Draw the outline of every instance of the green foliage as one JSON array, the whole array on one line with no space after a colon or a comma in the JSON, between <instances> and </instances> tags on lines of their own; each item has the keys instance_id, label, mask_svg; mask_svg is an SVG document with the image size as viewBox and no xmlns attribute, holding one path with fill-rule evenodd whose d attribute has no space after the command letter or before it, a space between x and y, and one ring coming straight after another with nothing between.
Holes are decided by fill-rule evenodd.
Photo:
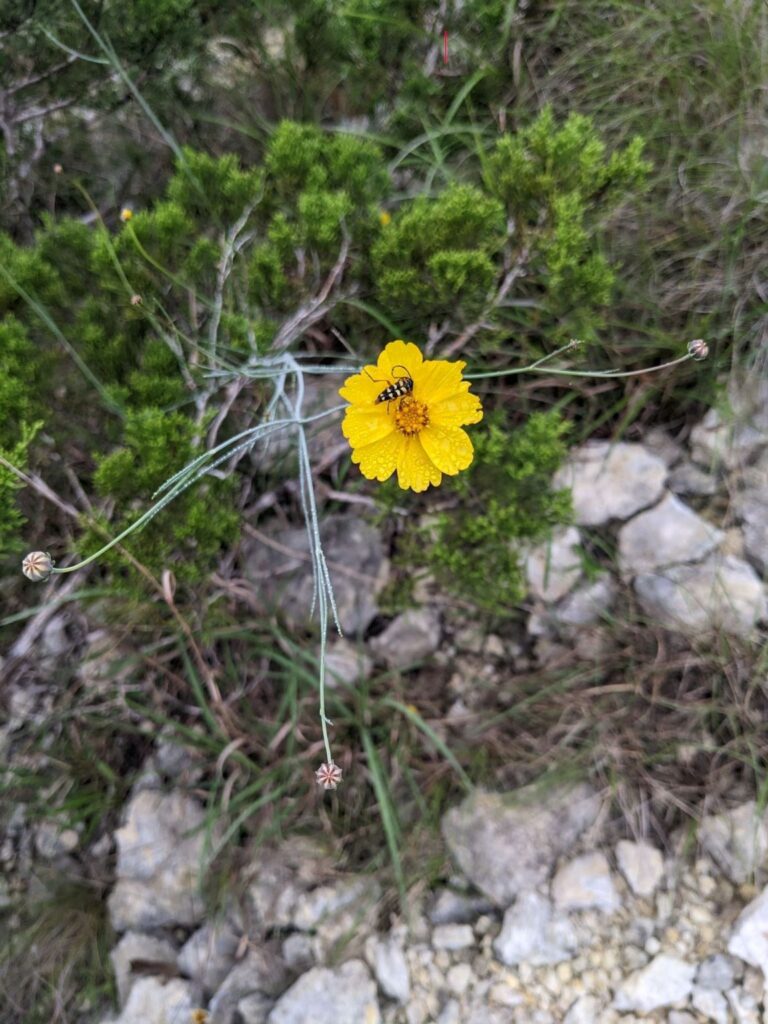
<instances>
[{"instance_id":1,"label":"green foliage","mask_svg":"<svg viewBox=\"0 0 768 1024\"><path fill-rule=\"evenodd\" d=\"M22 529L26 521L16 502L17 493L23 485L15 473L0 462L0 557L20 552L23 548ZM22 424L18 431L18 439L15 444L6 446L0 442L0 458L6 461L22 472L27 468L30 446L43 423L38 422L30 425Z\"/></svg>"},{"instance_id":2,"label":"green foliage","mask_svg":"<svg viewBox=\"0 0 768 1024\"><path fill-rule=\"evenodd\" d=\"M427 546L427 562L447 588L471 599L488 612L498 615L509 613L525 594L524 579L519 562L519 542L541 540L555 526L568 521L571 509L569 492L552 490L551 477L565 456L566 448L564 440L570 425L555 413L539 413L531 416L523 426L511 432L505 428L503 414L492 415L483 429L474 431L475 458L470 470L451 481L451 488L460 500L457 506L439 515L435 525L425 531L423 539ZM493 578L494 586L489 591L488 580Z\"/></svg>"},{"instance_id":3,"label":"green foliage","mask_svg":"<svg viewBox=\"0 0 768 1024\"><path fill-rule=\"evenodd\" d=\"M195 455L196 424L186 414L171 413L159 408L145 407L139 411L129 413L125 422L124 446L100 459L94 477L94 485L99 494L115 498L123 507L128 508L139 499L142 507L135 511L129 511L117 525L110 523L109 532L113 535L134 521L144 511L154 490ZM157 573L161 567L172 565L178 579L188 582L199 580L205 572L206 564L222 547L231 545L238 535L239 517L233 502L233 482L214 480L180 495L170 507L157 515L150 528L131 537L124 545L134 556ZM103 546L103 534L98 533L86 539L85 548ZM118 554L112 557L113 565L125 565L124 557Z\"/></svg>"},{"instance_id":4,"label":"green foliage","mask_svg":"<svg viewBox=\"0 0 768 1024\"><path fill-rule=\"evenodd\" d=\"M504 233L503 211L500 204L473 186L453 185L437 198L419 197L396 214L372 249L373 271L382 302L390 306L394 315L406 315L416 309L426 318L458 302L468 312L480 307L494 279L493 257L501 246Z\"/></svg>"},{"instance_id":5,"label":"green foliage","mask_svg":"<svg viewBox=\"0 0 768 1024\"><path fill-rule=\"evenodd\" d=\"M605 257L595 248L595 226L628 191L638 192L650 170L650 164L642 159L643 140L635 135L624 148L606 156L606 147L589 118L573 113L559 127L551 107L545 107L532 123L515 134L499 138L485 166L485 181L490 192L502 201L528 251L533 272L527 283L539 292L539 300L553 321L564 320L558 334L590 338L602 324L601 307L608 305L615 277Z\"/></svg>"}]
</instances>

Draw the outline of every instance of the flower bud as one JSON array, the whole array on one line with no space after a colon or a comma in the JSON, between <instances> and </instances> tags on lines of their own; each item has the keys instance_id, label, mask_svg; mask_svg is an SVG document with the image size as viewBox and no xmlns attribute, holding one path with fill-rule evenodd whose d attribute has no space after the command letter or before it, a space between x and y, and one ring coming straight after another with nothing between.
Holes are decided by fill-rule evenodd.
<instances>
[{"instance_id":1,"label":"flower bud","mask_svg":"<svg viewBox=\"0 0 768 1024\"><path fill-rule=\"evenodd\" d=\"M701 339L696 339L688 343L688 352L695 360L700 361L706 359L709 353L709 349L707 343Z\"/></svg>"},{"instance_id":2,"label":"flower bud","mask_svg":"<svg viewBox=\"0 0 768 1024\"><path fill-rule=\"evenodd\" d=\"M38 551L27 554L22 563L22 572L29 579L35 582L41 582L47 580L51 574L54 563L49 553Z\"/></svg>"},{"instance_id":3,"label":"flower bud","mask_svg":"<svg viewBox=\"0 0 768 1024\"><path fill-rule=\"evenodd\" d=\"M332 789L335 790L342 777L342 769L332 761L327 763L323 763L315 773L316 780L326 790Z\"/></svg>"}]
</instances>

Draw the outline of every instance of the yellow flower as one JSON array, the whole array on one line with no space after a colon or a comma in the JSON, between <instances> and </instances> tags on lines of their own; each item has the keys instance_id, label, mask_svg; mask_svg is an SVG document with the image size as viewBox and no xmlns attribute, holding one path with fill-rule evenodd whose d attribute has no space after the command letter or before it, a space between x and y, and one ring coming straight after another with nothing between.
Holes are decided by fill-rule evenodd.
<instances>
[{"instance_id":1,"label":"yellow flower","mask_svg":"<svg viewBox=\"0 0 768 1024\"><path fill-rule=\"evenodd\" d=\"M380 211L379 218L381 226L384 227L388 226L391 222L392 218L390 213L386 211Z\"/></svg>"},{"instance_id":2,"label":"yellow flower","mask_svg":"<svg viewBox=\"0 0 768 1024\"><path fill-rule=\"evenodd\" d=\"M416 345L396 339L387 345L375 364L364 367L363 371L348 378L338 393L350 402L341 428L352 449L352 459L367 479L387 480L396 470L400 487L420 492L430 485L439 485L443 474L454 475L470 466L474 453L470 438L462 427L482 420L482 408L478 397L469 393L470 383L461 379L465 363L425 359ZM388 388L397 396L387 400L385 393Z\"/></svg>"},{"instance_id":3,"label":"yellow flower","mask_svg":"<svg viewBox=\"0 0 768 1024\"><path fill-rule=\"evenodd\" d=\"M130 208L126 207L121 210L120 217L121 221L126 222L133 218L133 212Z\"/></svg>"}]
</instances>

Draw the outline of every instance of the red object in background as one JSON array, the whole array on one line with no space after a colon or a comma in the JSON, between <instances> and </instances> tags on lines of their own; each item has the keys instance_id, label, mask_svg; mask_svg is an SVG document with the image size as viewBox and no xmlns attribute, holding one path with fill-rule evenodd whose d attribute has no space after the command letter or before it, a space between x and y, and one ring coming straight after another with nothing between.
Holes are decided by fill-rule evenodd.
<instances>
[{"instance_id":1,"label":"red object in background","mask_svg":"<svg viewBox=\"0 0 768 1024\"><path fill-rule=\"evenodd\" d=\"M444 30L443 36L444 48L444 64L448 64L448 31Z\"/></svg>"}]
</instances>

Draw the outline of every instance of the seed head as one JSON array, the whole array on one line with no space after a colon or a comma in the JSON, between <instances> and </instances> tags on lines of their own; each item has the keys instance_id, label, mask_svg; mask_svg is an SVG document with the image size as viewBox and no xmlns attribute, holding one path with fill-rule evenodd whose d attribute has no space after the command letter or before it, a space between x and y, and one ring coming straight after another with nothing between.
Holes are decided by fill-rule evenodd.
<instances>
[{"instance_id":1,"label":"seed head","mask_svg":"<svg viewBox=\"0 0 768 1024\"><path fill-rule=\"evenodd\" d=\"M54 564L49 553L38 551L27 554L22 563L22 572L29 579L35 582L42 582L48 579L51 574Z\"/></svg>"},{"instance_id":2,"label":"seed head","mask_svg":"<svg viewBox=\"0 0 768 1024\"><path fill-rule=\"evenodd\" d=\"M63 166L59 163L55 163L53 166L53 170L54 174L59 175L63 173Z\"/></svg>"},{"instance_id":3,"label":"seed head","mask_svg":"<svg viewBox=\"0 0 768 1024\"><path fill-rule=\"evenodd\" d=\"M706 359L709 353L709 349L707 343L701 339L695 339L688 343L688 352L695 360L700 361Z\"/></svg>"},{"instance_id":4,"label":"seed head","mask_svg":"<svg viewBox=\"0 0 768 1024\"><path fill-rule=\"evenodd\" d=\"M335 790L342 777L342 769L333 762L330 762L322 764L315 774L318 784L322 785L325 790L331 789Z\"/></svg>"},{"instance_id":5,"label":"seed head","mask_svg":"<svg viewBox=\"0 0 768 1024\"><path fill-rule=\"evenodd\" d=\"M135 306L142 303L142 299L141 295L137 294L132 294L130 301L131 305Z\"/></svg>"}]
</instances>

